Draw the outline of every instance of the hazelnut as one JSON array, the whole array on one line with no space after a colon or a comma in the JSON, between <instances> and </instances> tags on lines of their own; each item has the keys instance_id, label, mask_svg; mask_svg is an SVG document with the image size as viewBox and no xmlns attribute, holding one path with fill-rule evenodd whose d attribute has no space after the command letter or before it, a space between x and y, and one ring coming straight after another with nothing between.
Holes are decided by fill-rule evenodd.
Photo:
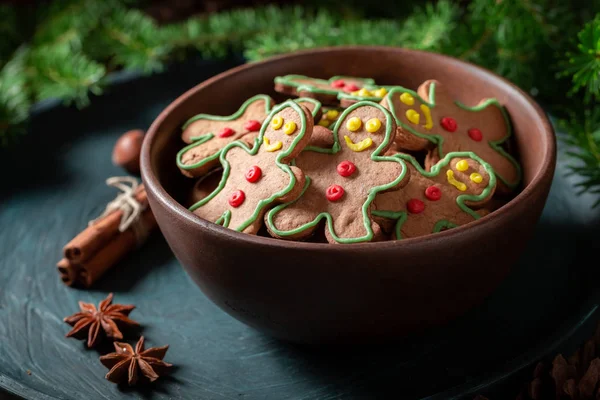
<instances>
[{"instance_id":1,"label":"hazelnut","mask_svg":"<svg viewBox=\"0 0 600 400\"><path fill-rule=\"evenodd\" d=\"M112 155L112 161L114 165L124 168L127 171L132 174L138 174L140 170L140 154L142 143L144 136L144 131L138 129L136 130L131 130L126 132L121 136L119 138L115 144Z\"/></svg>"}]
</instances>

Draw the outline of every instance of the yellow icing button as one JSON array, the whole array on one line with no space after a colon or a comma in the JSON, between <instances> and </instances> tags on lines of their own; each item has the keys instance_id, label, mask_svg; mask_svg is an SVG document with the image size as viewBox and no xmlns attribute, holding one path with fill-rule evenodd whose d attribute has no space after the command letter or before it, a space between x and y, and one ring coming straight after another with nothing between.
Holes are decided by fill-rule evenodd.
<instances>
[{"instance_id":1,"label":"yellow icing button","mask_svg":"<svg viewBox=\"0 0 600 400\"><path fill-rule=\"evenodd\" d=\"M283 130L285 134L289 135L293 134L296 130L297 126L295 122L293 121L288 121L284 126Z\"/></svg>"},{"instance_id":2,"label":"yellow icing button","mask_svg":"<svg viewBox=\"0 0 600 400\"><path fill-rule=\"evenodd\" d=\"M357 117L352 117L347 121L346 126L347 129L353 132L357 131L361 128L362 124L362 121Z\"/></svg>"},{"instance_id":3,"label":"yellow icing button","mask_svg":"<svg viewBox=\"0 0 600 400\"><path fill-rule=\"evenodd\" d=\"M339 111L335 110L328 110L326 113L326 117L328 120L332 120L336 119L339 115Z\"/></svg>"},{"instance_id":4,"label":"yellow icing button","mask_svg":"<svg viewBox=\"0 0 600 400\"><path fill-rule=\"evenodd\" d=\"M358 95L362 97L367 97L371 96L371 92L368 90L364 88L363 88L358 91Z\"/></svg>"},{"instance_id":5,"label":"yellow icing button","mask_svg":"<svg viewBox=\"0 0 600 400\"><path fill-rule=\"evenodd\" d=\"M382 98L387 94L387 90L385 88L381 88L374 91L373 94L375 97Z\"/></svg>"},{"instance_id":6,"label":"yellow icing button","mask_svg":"<svg viewBox=\"0 0 600 400\"><path fill-rule=\"evenodd\" d=\"M456 163L456 168L457 170L462 172L468 170L469 166L468 162L465 160L461 160Z\"/></svg>"},{"instance_id":7,"label":"yellow icing button","mask_svg":"<svg viewBox=\"0 0 600 400\"><path fill-rule=\"evenodd\" d=\"M275 116L272 120L271 124L272 128L276 130L280 129L283 125L283 118L280 116Z\"/></svg>"},{"instance_id":8,"label":"yellow icing button","mask_svg":"<svg viewBox=\"0 0 600 400\"><path fill-rule=\"evenodd\" d=\"M407 92L405 92L400 95L400 101L405 104L411 106L414 104L414 99L412 95Z\"/></svg>"},{"instance_id":9,"label":"yellow icing button","mask_svg":"<svg viewBox=\"0 0 600 400\"><path fill-rule=\"evenodd\" d=\"M380 129L381 125L381 121L377 118L372 118L368 120L366 124L366 130L371 133L375 133L376 132Z\"/></svg>"},{"instance_id":10,"label":"yellow icing button","mask_svg":"<svg viewBox=\"0 0 600 400\"><path fill-rule=\"evenodd\" d=\"M480 183L483 181L483 177L478 173L475 172L470 175L470 180L475 183Z\"/></svg>"},{"instance_id":11,"label":"yellow icing button","mask_svg":"<svg viewBox=\"0 0 600 400\"><path fill-rule=\"evenodd\" d=\"M357 90L350 93L353 96L360 96L360 90Z\"/></svg>"},{"instance_id":12,"label":"yellow icing button","mask_svg":"<svg viewBox=\"0 0 600 400\"><path fill-rule=\"evenodd\" d=\"M324 127L328 127L330 125L330 121L326 120L327 119L323 119L319 121L318 124L319 125Z\"/></svg>"},{"instance_id":13,"label":"yellow icing button","mask_svg":"<svg viewBox=\"0 0 600 400\"><path fill-rule=\"evenodd\" d=\"M407 118L411 123L415 124L419 124L420 118L420 114L415 111L416 110L408 109L405 114Z\"/></svg>"}]
</instances>

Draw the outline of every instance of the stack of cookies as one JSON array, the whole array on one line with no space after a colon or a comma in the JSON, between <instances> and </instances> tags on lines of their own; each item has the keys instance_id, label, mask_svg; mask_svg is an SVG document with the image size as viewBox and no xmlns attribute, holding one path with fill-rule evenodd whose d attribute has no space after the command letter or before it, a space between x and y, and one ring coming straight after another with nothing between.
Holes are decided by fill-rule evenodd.
<instances>
[{"instance_id":1,"label":"stack of cookies","mask_svg":"<svg viewBox=\"0 0 600 400\"><path fill-rule=\"evenodd\" d=\"M430 80L421 84L416 92L400 86L378 86L372 79L338 76L325 80L299 75L275 77L275 91L287 95L288 99L278 104L268 95L260 94L246 100L234 114L227 116L199 114L184 123L181 136L186 145L177 155L177 165L185 176L196 179L189 209L201 218L240 232L267 235L286 240L323 241L342 244L386 240L396 240L427 235L469 223L500 207L518 191L521 179L521 169L514 155L510 154L511 127L507 112L496 99L484 99L475 105L465 105L455 100L439 81Z\"/></svg>"}]
</instances>

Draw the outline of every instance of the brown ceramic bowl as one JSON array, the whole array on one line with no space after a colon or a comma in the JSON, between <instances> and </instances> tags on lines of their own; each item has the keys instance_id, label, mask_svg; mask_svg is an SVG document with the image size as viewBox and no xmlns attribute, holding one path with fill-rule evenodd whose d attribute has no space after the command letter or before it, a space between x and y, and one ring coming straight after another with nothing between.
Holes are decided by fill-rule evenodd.
<instances>
[{"instance_id":1,"label":"brown ceramic bowl","mask_svg":"<svg viewBox=\"0 0 600 400\"><path fill-rule=\"evenodd\" d=\"M170 247L187 272L210 299L228 313L251 326L276 337L296 342L314 343L371 342L400 337L442 324L457 317L478 304L498 286L527 245L544 206L554 173L556 153L554 132L544 112L528 95L501 77L473 65L442 55L389 47L336 47L299 52L237 67L203 82L180 96L161 113L148 130L142 148L141 169L151 208ZM181 123L199 112L227 115L234 112L244 100L257 93L267 93L281 100L273 91L273 77L292 73L324 78L336 75L354 75L374 78L378 84L398 84L415 89L423 80L436 79L444 83L465 103L474 103L485 97L495 97L506 106L512 118L516 146L520 154L524 175L523 189L515 198L498 210L470 224L428 236L397 241L344 245L295 242L242 234L202 220L178 203L192 184L175 167L175 154L181 146L179 135Z\"/></svg>"}]
</instances>

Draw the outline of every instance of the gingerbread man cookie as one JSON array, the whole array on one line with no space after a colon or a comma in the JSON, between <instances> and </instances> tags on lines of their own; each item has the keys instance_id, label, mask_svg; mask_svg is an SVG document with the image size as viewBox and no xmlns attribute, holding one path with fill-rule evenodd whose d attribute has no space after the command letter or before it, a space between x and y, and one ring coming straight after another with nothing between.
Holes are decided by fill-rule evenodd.
<instances>
[{"instance_id":1,"label":"gingerbread man cookie","mask_svg":"<svg viewBox=\"0 0 600 400\"><path fill-rule=\"evenodd\" d=\"M219 165L219 156L222 149L232 142L242 138L250 133L260 131L262 123L272 109L274 102L272 98L263 94L259 94L245 101L236 113L228 116L220 116L205 114L199 114L191 118L183 125L182 140L190 144L182 149L176 156L177 165L183 174L189 177L197 177L203 175L213 168ZM247 137L246 143L250 144L254 142L254 137Z\"/></svg>"},{"instance_id":2,"label":"gingerbread man cookie","mask_svg":"<svg viewBox=\"0 0 600 400\"><path fill-rule=\"evenodd\" d=\"M343 112L335 126L333 134L334 144L331 149L312 147L306 149L296 158L295 163L305 174L306 182L302 194L295 200L278 206L269 211L265 217L267 229L275 237L294 240L309 237L318 227L320 221L326 220L326 238L331 243L353 243L377 240L379 228L371 219L371 204L377 194L387 191L398 190L408 181L408 171L404 161L399 158L382 156L391 144L395 133L396 125L389 111L376 103L365 101L352 105Z\"/></svg>"},{"instance_id":3,"label":"gingerbread man cookie","mask_svg":"<svg viewBox=\"0 0 600 400\"><path fill-rule=\"evenodd\" d=\"M453 152L448 154L428 171L424 170L412 156L400 153L395 156L406 161L410 172L410 182L400 191L385 193L376 197L372 214L385 231L393 230L394 236L398 239L422 236L469 223L481 217L484 213L474 211L474 207L482 207L492 198L496 185L496 178L491 166L472 152Z\"/></svg>"},{"instance_id":4,"label":"gingerbread man cookie","mask_svg":"<svg viewBox=\"0 0 600 400\"><path fill-rule=\"evenodd\" d=\"M433 149L429 164L436 162L450 152L457 151L472 151L492 166L498 178L498 190L506 194L517 188L521 180L521 169L519 163L509 154L501 146L511 138L511 125L506 111L496 99L484 99L478 105L470 107L453 100L451 96L440 83L434 80L429 80L420 85L417 93L401 87L391 89L381 103L392 112L398 125L396 143L401 150L414 150Z\"/></svg>"},{"instance_id":5,"label":"gingerbread man cookie","mask_svg":"<svg viewBox=\"0 0 600 400\"><path fill-rule=\"evenodd\" d=\"M276 202L287 201L298 196L304 184L304 176L301 170L288 164L304 148L310 139L314 124L312 115L309 110L293 101L289 100L274 108L263 125L253 147L249 148L244 142L238 141L228 144L221 153L220 160L223 170L222 177L217 189L189 208L198 216L237 231L253 234L257 233L263 221L262 217L267 208Z\"/></svg>"},{"instance_id":6,"label":"gingerbread man cookie","mask_svg":"<svg viewBox=\"0 0 600 400\"><path fill-rule=\"evenodd\" d=\"M186 122L182 136L183 140L191 144L182 149L177 155L177 164L183 174L189 177L200 177L219 165L219 154L226 145L236 140L241 140L252 146L260 130L263 121L271 110L274 103L270 97L265 95L256 95L246 101L237 112L229 116L217 116L205 114L196 115ZM321 116L321 103L314 99L308 98L299 98L294 101L308 108L317 122Z\"/></svg>"},{"instance_id":7,"label":"gingerbread man cookie","mask_svg":"<svg viewBox=\"0 0 600 400\"><path fill-rule=\"evenodd\" d=\"M335 105L340 104L337 97L339 93L349 93L357 91L366 86L374 85L374 80L367 78L340 76L334 76L327 80L319 79L301 75L286 75L284 76L279 76L274 79L275 85L275 91L289 95L314 98L324 104Z\"/></svg>"}]
</instances>

